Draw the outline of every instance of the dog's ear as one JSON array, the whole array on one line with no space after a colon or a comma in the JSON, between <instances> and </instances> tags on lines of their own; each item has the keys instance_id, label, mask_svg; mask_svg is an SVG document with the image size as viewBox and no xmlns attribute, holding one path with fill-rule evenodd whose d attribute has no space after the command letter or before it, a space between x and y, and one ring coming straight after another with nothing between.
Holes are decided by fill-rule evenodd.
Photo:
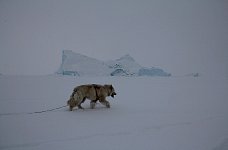
<instances>
[{"instance_id":1,"label":"dog's ear","mask_svg":"<svg viewBox=\"0 0 228 150\"><path fill-rule=\"evenodd\" d=\"M111 83L110 88L112 91L113 89L113 87Z\"/></svg>"}]
</instances>

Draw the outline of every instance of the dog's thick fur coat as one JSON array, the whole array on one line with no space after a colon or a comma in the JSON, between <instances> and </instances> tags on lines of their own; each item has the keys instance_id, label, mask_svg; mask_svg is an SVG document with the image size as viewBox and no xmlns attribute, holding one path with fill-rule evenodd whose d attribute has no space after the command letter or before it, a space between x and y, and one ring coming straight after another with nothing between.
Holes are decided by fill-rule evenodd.
<instances>
[{"instance_id":1,"label":"dog's thick fur coat","mask_svg":"<svg viewBox=\"0 0 228 150\"><path fill-rule=\"evenodd\" d=\"M69 106L70 111L72 111L74 107L79 107L77 108L82 109L84 108L80 105L87 99L91 100L90 104L90 108L95 108L95 105L98 100L99 100L100 103L104 105L108 108L110 108L110 104L106 99L106 97L111 96L114 98L114 97L116 94L114 89L112 85L103 85L93 84L90 84L86 85L81 85L74 88L73 92L70 97L70 98L67 102L67 103Z\"/></svg>"}]
</instances>

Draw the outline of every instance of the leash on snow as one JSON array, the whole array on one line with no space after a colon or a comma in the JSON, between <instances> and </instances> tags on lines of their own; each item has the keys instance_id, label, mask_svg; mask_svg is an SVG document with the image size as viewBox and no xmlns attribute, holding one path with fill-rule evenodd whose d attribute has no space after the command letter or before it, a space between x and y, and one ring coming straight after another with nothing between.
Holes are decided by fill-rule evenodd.
<instances>
[{"instance_id":1,"label":"leash on snow","mask_svg":"<svg viewBox=\"0 0 228 150\"><path fill-rule=\"evenodd\" d=\"M68 106L69 105L66 105L62 106L50 109L40 111L30 112L25 113L27 112L15 113L4 113L0 114L0 116L4 116L19 115L28 115L37 114L49 112L63 108Z\"/></svg>"}]
</instances>

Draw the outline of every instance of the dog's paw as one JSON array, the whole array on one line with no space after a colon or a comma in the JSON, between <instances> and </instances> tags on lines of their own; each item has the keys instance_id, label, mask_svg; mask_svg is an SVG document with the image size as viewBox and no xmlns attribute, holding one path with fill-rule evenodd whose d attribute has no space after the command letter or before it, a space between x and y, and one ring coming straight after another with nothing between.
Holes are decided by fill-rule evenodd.
<instances>
[{"instance_id":1,"label":"dog's paw","mask_svg":"<svg viewBox=\"0 0 228 150\"><path fill-rule=\"evenodd\" d=\"M106 107L108 108L112 107L110 105L110 103L106 103Z\"/></svg>"},{"instance_id":2,"label":"dog's paw","mask_svg":"<svg viewBox=\"0 0 228 150\"><path fill-rule=\"evenodd\" d=\"M78 109L80 109L84 110L84 108L80 105L78 105Z\"/></svg>"}]
</instances>

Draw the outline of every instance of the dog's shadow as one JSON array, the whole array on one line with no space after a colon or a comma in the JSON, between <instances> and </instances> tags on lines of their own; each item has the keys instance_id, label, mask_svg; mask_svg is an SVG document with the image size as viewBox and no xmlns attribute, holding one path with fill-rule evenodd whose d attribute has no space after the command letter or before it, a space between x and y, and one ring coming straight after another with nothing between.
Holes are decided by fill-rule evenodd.
<instances>
[{"instance_id":1,"label":"dog's shadow","mask_svg":"<svg viewBox=\"0 0 228 150\"><path fill-rule=\"evenodd\" d=\"M90 111L99 111L107 109L111 109L109 108L108 108L105 106L99 103L96 103L96 107L92 109L91 109L89 104L85 104L83 107L83 109L75 108L71 111L70 111L69 107L66 107L64 111L67 112L65 111L72 112L83 112L87 111L85 112Z\"/></svg>"}]
</instances>

